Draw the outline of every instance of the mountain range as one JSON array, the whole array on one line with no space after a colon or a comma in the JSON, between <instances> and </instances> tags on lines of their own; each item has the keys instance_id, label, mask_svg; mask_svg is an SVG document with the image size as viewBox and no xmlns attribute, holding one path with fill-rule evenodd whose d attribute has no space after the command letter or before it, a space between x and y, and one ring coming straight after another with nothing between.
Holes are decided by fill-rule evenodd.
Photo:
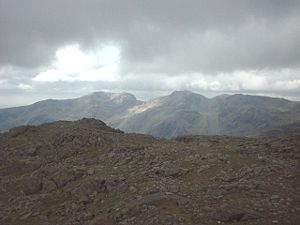
<instances>
[{"instance_id":1,"label":"mountain range","mask_svg":"<svg viewBox=\"0 0 300 225\"><path fill-rule=\"evenodd\" d=\"M38 102L31 105L4 109L0 109L0 132L6 131L14 127L22 125L36 125L61 120L73 121L85 117L99 119L111 126L122 130L128 132L148 134L158 137L171 138L178 136L195 134L206 135L254 136L263 133L271 133L272 130L286 129L291 130L287 128L300 121L300 102L295 102L280 98L276 98L236 94L234 95L223 95L212 98L207 98L199 94L188 91L176 91L169 95L157 98L147 101L138 101L134 95L127 93L119 93L97 92L79 98L62 100L55 100L51 99Z\"/></svg>"}]
</instances>

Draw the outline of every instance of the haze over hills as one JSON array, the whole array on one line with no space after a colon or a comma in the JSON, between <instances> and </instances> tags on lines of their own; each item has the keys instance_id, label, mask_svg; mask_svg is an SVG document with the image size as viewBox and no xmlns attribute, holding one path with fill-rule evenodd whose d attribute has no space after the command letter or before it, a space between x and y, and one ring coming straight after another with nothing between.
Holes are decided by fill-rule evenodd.
<instances>
[{"instance_id":1,"label":"haze over hills","mask_svg":"<svg viewBox=\"0 0 300 225\"><path fill-rule=\"evenodd\" d=\"M159 137L165 137L169 138L179 136L192 134L223 135L233 135L237 136L256 135L282 126L286 126L300 121L300 103L278 98L244 95L239 94L218 96L210 99L198 94L187 91L175 91L172 94L147 101L139 101L132 94L124 93L115 93L97 92L80 98L64 100L46 100L27 106L4 109L0 109L0 130L5 131L13 127L21 125L35 125L60 120L76 120L85 117L100 119L115 128L118 128L127 132L134 132L148 134Z\"/></svg>"}]
</instances>

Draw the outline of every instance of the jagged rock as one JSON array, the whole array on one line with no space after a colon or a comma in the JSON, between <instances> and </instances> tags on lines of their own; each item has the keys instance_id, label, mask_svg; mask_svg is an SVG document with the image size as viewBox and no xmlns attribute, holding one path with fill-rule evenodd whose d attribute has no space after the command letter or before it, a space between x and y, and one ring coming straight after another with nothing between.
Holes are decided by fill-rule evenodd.
<instances>
[{"instance_id":1,"label":"jagged rock","mask_svg":"<svg viewBox=\"0 0 300 225\"><path fill-rule=\"evenodd\" d=\"M70 182L74 181L77 179L78 179L84 175L85 173L83 169L73 168L58 167L60 166L56 167L46 167L42 169L42 172L45 176L46 177L53 182L54 182L57 188L61 188L63 187Z\"/></svg>"}]
</instances>

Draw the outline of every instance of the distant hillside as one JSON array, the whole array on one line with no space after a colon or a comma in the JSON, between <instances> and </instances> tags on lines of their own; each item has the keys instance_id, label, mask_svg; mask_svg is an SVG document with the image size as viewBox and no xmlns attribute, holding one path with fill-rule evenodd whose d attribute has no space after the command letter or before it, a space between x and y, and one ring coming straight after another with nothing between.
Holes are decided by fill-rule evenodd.
<instances>
[{"instance_id":1,"label":"distant hillside","mask_svg":"<svg viewBox=\"0 0 300 225\"><path fill-rule=\"evenodd\" d=\"M0 131L5 131L15 126L32 124L35 125L60 120L76 120L85 117L100 119L104 121L111 126L129 132L134 132L148 134L159 137L165 137L170 138L178 136L196 134L215 135L230 135L239 136L256 135L273 129L277 127L294 123L300 120L300 103L278 98L244 95L224 95L209 99L201 95L187 91L176 91L170 95L143 102L136 99L133 95L126 93L117 94L113 93L99 92L90 95L75 99L63 100L47 100L39 102L29 106L19 107L0 110Z\"/></svg>"},{"instance_id":2,"label":"distant hillside","mask_svg":"<svg viewBox=\"0 0 300 225\"><path fill-rule=\"evenodd\" d=\"M273 127L288 124L300 120L300 102L293 102L283 99L257 96L239 95L229 95L219 96L209 99L201 95L186 91L175 92L168 96L158 98L144 103L133 108L123 117L112 125L125 131L134 132L139 132L156 136L165 137L173 137L192 134L208 134L233 135L237 136L254 135L272 129Z\"/></svg>"},{"instance_id":3,"label":"distant hillside","mask_svg":"<svg viewBox=\"0 0 300 225\"><path fill-rule=\"evenodd\" d=\"M47 100L38 102L32 105L5 109L0 109L0 131L5 131L13 127L23 125L38 125L43 123L56 121L59 120L69 120L71 121L80 119L84 117L96 118L108 122L113 121L115 116L118 117L126 113L128 109L143 103L137 100L133 95L126 93L115 93L98 92L75 99L59 100Z\"/></svg>"}]
</instances>

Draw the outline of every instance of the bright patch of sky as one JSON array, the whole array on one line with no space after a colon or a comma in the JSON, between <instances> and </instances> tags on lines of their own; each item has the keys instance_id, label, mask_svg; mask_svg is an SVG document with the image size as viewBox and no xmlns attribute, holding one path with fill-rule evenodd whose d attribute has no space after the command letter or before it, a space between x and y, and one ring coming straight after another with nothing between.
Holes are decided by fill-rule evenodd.
<instances>
[{"instance_id":1,"label":"bright patch of sky","mask_svg":"<svg viewBox=\"0 0 300 225\"><path fill-rule=\"evenodd\" d=\"M61 49L57 50L56 55L56 59L50 68L46 70L41 72L33 78L33 81L46 82L69 81L67 82L80 81L88 81L92 82L99 81L106 81L110 82L118 80L119 75L120 53L118 48L114 46L106 46L94 52L83 52L78 45L71 45L73 46L68 46Z\"/></svg>"}]
</instances>

